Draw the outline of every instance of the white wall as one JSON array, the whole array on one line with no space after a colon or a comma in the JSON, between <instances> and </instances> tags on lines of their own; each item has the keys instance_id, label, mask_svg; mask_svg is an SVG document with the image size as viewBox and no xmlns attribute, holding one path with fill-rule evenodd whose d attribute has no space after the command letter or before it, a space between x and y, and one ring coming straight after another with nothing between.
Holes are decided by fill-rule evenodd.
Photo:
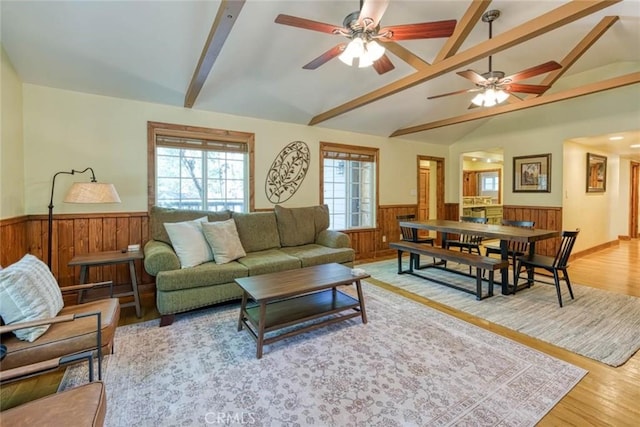
<instances>
[{"instance_id":1,"label":"white wall","mask_svg":"<svg viewBox=\"0 0 640 427\"><path fill-rule=\"evenodd\" d=\"M380 148L380 205L417 203L417 197L410 191L416 189L417 155L446 156L447 147L306 126L201 111L88 94L26 84L23 89L24 97L24 125L26 214L46 213L52 177L55 172L93 167L98 181L114 183L123 202L117 205L75 205L61 203L72 182L88 180L90 176L74 176L60 175L57 180L54 201L55 213L90 212L147 211L147 121L175 123L255 133L255 208L272 208L264 193L265 176L275 157L284 146L293 141L300 140L307 143L311 152L311 165L303 184L293 197L284 204L288 206L301 206L319 203L319 141L376 147Z\"/></svg>"},{"instance_id":2,"label":"white wall","mask_svg":"<svg viewBox=\"0 0 640 427\"><path fill-rule=\"evenodd\" d=\"M618 156L608 153L591 149L583 145L567 142L564 146L564 165L563 228L568 230L581 229L580 238L576 242L576 249L589 248L611 240L621 234L626 234L624 230L628 222L627 217L628 213L627 204L622 202L621 198L628 200L627 192L623 196L619 190L620 160ZM591 193L586 193L586 175L587 171L586 160L587 152L607 156L607 183L605 192Z\"/></svg>"},{"instance_id":3,"label":"white wall","mask_svg":"<svg viewBox=\"0 0 640 427\"><path fill-rule=\"evenodd\" d=\"M1 113L0 149L0 219L15 217L25 215L24 179L23 133L22 100L22 83L6 54L4 49L0 44L1 56L0 83Z\"/></svg>"}]
</instances>

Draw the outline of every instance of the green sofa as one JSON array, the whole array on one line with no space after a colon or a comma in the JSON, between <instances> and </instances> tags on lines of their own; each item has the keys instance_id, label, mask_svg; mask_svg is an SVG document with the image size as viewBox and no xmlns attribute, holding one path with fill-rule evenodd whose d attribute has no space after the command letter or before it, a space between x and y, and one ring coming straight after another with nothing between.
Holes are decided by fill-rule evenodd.
<instances>
[{"instance_id":1,"label":"green sofa","mask_svg":"<svg viewBox=\"0 0 640 427\"><path fill-rule=\"evenodd\" d=\"M157 307L161 317L160 327L174 322L175 314L211 305L241 298L242 292L233 279L329 263L339 263L352 267L355 256L347 234L329 229L329 211L327 205L298 208L287 208L277 205L272 212L239 213L229 211L209 212L152 207L150 214L150 239L144 246L144 265L146 272L155 277ZM187 268L182 268L163 223L195 220L206 215L210 222L227 220L233 218L246 256L225 264L217 264L213 261Z\"/></svg>"}]
</instances>

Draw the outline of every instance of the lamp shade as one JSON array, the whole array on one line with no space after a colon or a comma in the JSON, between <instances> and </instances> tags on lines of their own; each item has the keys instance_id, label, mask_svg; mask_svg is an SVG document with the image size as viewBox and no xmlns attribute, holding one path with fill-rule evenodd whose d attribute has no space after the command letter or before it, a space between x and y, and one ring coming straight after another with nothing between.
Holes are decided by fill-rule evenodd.
<instances>
[{"instance_id":1,"label":"lamp shade","mask_svg":"<svg viewBox=\"0 0 640 427\"><path fill-rule=\"evenodd\" d=\"M64 203L120 203L121 201L117 192L113 184L93 182L75 182L70 188L64 199Z\"/></svg>"}]
</instances>

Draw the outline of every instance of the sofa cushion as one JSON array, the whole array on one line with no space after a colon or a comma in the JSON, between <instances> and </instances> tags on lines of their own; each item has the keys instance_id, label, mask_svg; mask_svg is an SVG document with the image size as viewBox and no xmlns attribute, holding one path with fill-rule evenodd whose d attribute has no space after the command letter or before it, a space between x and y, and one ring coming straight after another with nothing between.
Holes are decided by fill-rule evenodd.
<instances>
[{"instance_id":1,"label":"sofa cushion","mask_svg":"<svg viewBox=\"0 0 640 427\"><path fill-rule=\"evenodd\" d=\"M60 289L55 278L47 266L38 257L28 254L21 259L0 272L0 316L7 325L35 320L39 320L54 317L64 306ZM33 327L13 331L17 338L31 342L35 340L47 331L49 325Z\"/></svg>"},{"instance_id":2,"label":"sofa cushion","mask_svg":"<svg viewBox=\"0 0 640 427\"><path fill-rule=\"evenodd\" d=\"M213 260L213 253L202 231L202 223L207 221L207 215L196 220L174 223L165 223L164 225L170 238L173 247L180 261L181 268L189 268Z\"/></svg>"},{"instance_id":3,"label":"sofa cushion","mask_svg":"<svg viewBox=\"0 0 640 427\"><path fill-rule=\"evenodd\" d=\"M234 219L228 219L230 220L207 223L202 223L202 231L213 252L214 258L216 264L224 264L237 259L246 255L239 238Z\"/></svg>"},{"instance_id":4,"label":"sofa cushion","mask_svg":"<svg viewBox=\"0 0 640 427\"><path fill-rule=\"evenodd\" d=\"M243 248L247 253L266 250L281 247L275 215L273 212L263 212L241 213L233 212L233 219L235 220L238 232Z\"/></svg>"},{"instance_id":5,"label":"sofa cushion","mask_svg":"<svg viewBox=\"0 0 640 427\"><path fill-rule=\"evenodd\" d=\"M268 250L255 252L249 252L246 257L240 258L238 262L247 267L251 276L299 268L301 267L301 263L299 259L288 255L279 249L272 249Z\"/></svg>"},{"instance_id":6,"label":"sofa cushion","mask_svg":"<svg viewBox=\"0 0 640 427\"><path fill-rule=\"evenodd\" d=\"M160 241L171 244L171 241L164 226L165 223L182 222L194 220L206 215L209 222L226 220L231 218L231 212L227 210L215 212L211 211L198 211L182 209L176 209L153 206L150 211L150 235L151 239Z\"/></svg>"},{"instance_id":7,"label":"sofa cushion","mask_svg":"<svg viewBox=\"0 0 640 427\"><path fill-rule=\"evenodd\" d=\"M329 248L325 246L314 244L309 244L307 245L281 248L282 251L289 255L300 259L303 268L322 264L333 263L352 263L354 258L354 250L350 248Z\"/></svg>"},{"instance_id":8,"label":"sofa cushion","mask_svg":"<svg viewBox=\"0 0 640 427\"><path fill-rule=\"evenodd\" d=\"M159 272L156 278L156 286L159 291L167 292L172 291L181 290L189 288L208 287L221 284L234 282L235 278L245 277L249 275L248 268L236 261L225 264L217 264L213 262L208 262L188 269L167 271Z\"/></svg>"},{"instance_id":9,"label":"sofa cushion","mask_svg":"<svg viewBox=\"0 0 640 427\"><path fill-rule=\"evenodd\" d=\"M276 215L280 242L283 247L296 246L314 243L318 234L322 231L327 229L329 225L329 213L327 205L296 208L286 208L276 204L274 211Z\"/></svg>"}]
</instances>

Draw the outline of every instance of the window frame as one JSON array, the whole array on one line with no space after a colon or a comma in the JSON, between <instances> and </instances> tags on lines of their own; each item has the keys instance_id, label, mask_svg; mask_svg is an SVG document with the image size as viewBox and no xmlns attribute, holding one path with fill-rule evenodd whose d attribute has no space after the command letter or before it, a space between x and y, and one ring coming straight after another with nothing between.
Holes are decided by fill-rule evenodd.
<instances>
[{"instance_id":1,"label":"window frame","mask_svg":"<svg viewBox=\"0 0 640 427\"><path fill-rule=\"evenodd\" d=\"M319 192L320 204L324 204L324 161L326 152L338 152L353 155L361 155L370 156L374 158L375 171L374 194L375 199L373 209L374 220L372 226L353 228L349 228L339 231L350 232L370 231L378 229L379 195L379 181L380 177L379 160L379 148L351 145L320 141L319 188Z\"/></svg>"},{"instance_id":2,"label":"window frame","mask_svg":"<svg viewBox=\"0 0 640 427\"><path fill-rule=\"evenodd\" d=\"M147 174L148 212L150 212L156 201L156 163L157 149L156 140L157 136L176 137L214 141L235 142L247 144L248 168L248 212L253 212L255 208L255 160L254 149L255 135L251 133L211 128L147 121L147 165L148 169ZM185 148L193 149L195 147L185 145Z\"/></svg>"}]
</instances>

